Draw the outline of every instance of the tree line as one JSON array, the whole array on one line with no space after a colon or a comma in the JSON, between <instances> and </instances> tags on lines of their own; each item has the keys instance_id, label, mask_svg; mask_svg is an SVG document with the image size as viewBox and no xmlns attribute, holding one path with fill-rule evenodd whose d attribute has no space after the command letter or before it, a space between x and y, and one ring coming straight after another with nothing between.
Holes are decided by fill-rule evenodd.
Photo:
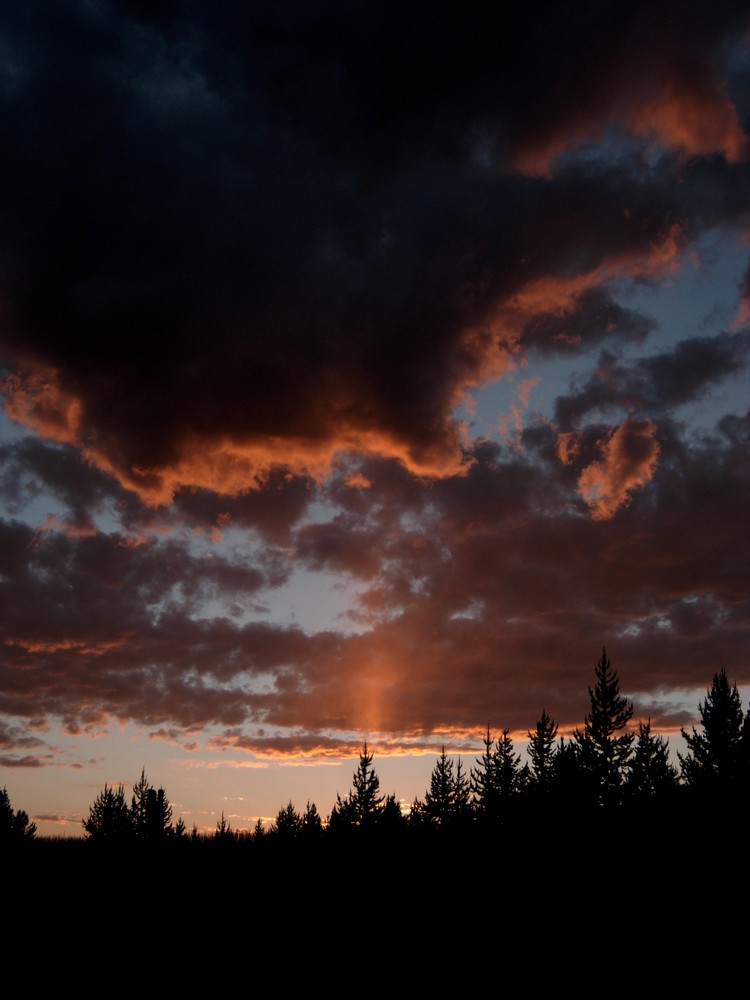
<instances>
[{"instance_id":1,"label":"tree line","mask_svg":"<svg viewBox=\"0 0 750 1000\"><path fill-rule=\"evenodd\" d=\"M495 740L488 726L482 751L468 771L460 757L456 761L442 749L423 797L416 799L405 814L394 794L383 795L367 742L361 750L349 793L338 796L326 822L310 800L301 812L290 802L282 807L268 830L259 819L253 831L235 831L222 815L212 836L200 835L195 825L189 833L181 818L172 823L172 809L164 789L152 787L143 770L128 804L123 787L104 786L82 822L89 840L99 843L217 843L313 844L367 835L390 838L438 831L467 834L471 831L519 828L543 815L634 814L647 810L705 807L726 812L743 802L750 787L750 707L745 715L736 684L730 685L725 670L715 674L704 701L699 704L700 729L682 730L687 752L678 755L679 769L669 760L668 740L652 733L650 720L638 723L637 732L630 728L634 707L620 692L618 676L604 650L595 667L596 686L588 689L591 708L570 739L558 738L557 722L543 709L534 730L528 732L528 762L523 764L507 728ZM13 811L5 788L0 799L0 837L3 841L33 839L36 827L22 810Z\"/></svg>"}]
</instances>

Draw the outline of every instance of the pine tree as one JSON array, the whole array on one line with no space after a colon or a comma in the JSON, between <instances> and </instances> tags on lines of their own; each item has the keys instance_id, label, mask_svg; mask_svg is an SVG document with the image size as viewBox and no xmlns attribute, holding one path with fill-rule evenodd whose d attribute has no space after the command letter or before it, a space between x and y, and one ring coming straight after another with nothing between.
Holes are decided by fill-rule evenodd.
<instances>
[{"instance_id":1,"label":"pine tree","mask_svg":"<svg viewBox=\"0 0 750 1000\"><path fill-rule=\"evenodd\" d=\"M462 821L468 818L471 813L470 790L470 782L463 770L463 764L459 756L456 765L454 791L454 818L458 821Z\"/></svg>"},{"instance_id":2,"label":"pine tree","mask_svg":"<svg viewBox=\"0 0 750 1000\"><path fill-rule=\"evenodd\" d=\"M493 740L488 726L484 742L484 751L480 758L476 758L475 762L477 766L471 768L470 775L471 789L474 807L477 813L485 819L495 817L499 811L498 791L495 776Z\"/></svg>"},{"instance_id":3,"label":"pine tree","mask_svg":"<svg viewBox=\"0 0 750 1000\"><path fill-rule=\"evenodd\" d=\"M321 838L323 830L321 818L315 803L308 800L305 810L301 818L301 833L305 841L310 842L316 841Z\"/></svg>"},{"instance_id":4,"label":"pine tree","mask_svg":"<svg viewBox=\"0 0 750 1000\"><path fill-rule=\"evenodd\" d=\"M508 804L523 788L527 776L520 767L520 755L516 755L514 751L514 744L506 728L497 742L494 758L495 779L501 806Z\"/></svg>"},{"instance_id":5,"label":"pine tree","mask_svg":"<svg viewBox=\"0 0 750 1000\"><path fill-rule=\"evenodd\" d=\"M295 808L290 800L286 806L279 810L274 824L271 829L271 834L277 839L283 842L288 842L296 839L302 830L303 822L302 818Z\"/></svg>"},{"instance_id":6,"label":"pine tree","mask_svg":"<svg viewBox=\"0 0 750 1000\"><path fill-rule=\"evenodd\" d=\"M148 792L146 815L146 837L151 842L162 841L173 832L171 823L172 809L163 787L156 789L152 787Z\"/></svg>"},{"instance_id":7,"label":"pine tree","mask_svg":"<svg viewBox=\"0 0 750 1000\"><path fill-rule=\"evenodd\" d=\"M360 827L367 827L374 823L382 811L385 797L379 794L380 785L379 778L372 767L373 755L368 752L367 742L365 741L359 760L359 765L353 776L353 785L352 800L355 812L356 822Z\"/></svg>"},{"instance_id":8,"label":"pine tree","mask_svg":"<svg viewBox=\"0 0 750 1000\"><path fill-rule=\"evenodd\" d=\"M711 688L707 692L706 700L698 704L703 732L697 732L694 726L690 735L683 729L682 734L687 743L688 753L685 757L679 755L683 778L688 785L702 790L723 793L735 787L738 783L743 770L742 763L742 747L744 722L740 696L735 685L730 688L726 673L723 668L720 673L714 675Z\"/></svg>"},{"instance_id":9,"label":"pine tree","mask_svg":"<svg viewBox=\"0 0 750 1000\"><path fill-rule=\"evenodd\" d=\"M445 825L454 814L456 806L456 782L453 770L453 760L447 757L444 745L431 775L429 790L425 794L424 811L430 822L436 826Z\"/></svg>"},{"instance_id":10,"label":"pine tree","mask_svg":"<svg viewBox=\"0 0 750 1000\"><path fill-rule=\"evenodd\" d=\"M475 810L484 818L494 821L500 818L511 802L521 790L525 781L526 773L520 767L520 755L515 754L512 740L507 729L504 730L494 747L489 728L484 741L485 750L481 757L476 760L477 767L471 770L471 787L474 797Z\"/></svg>"},{"instance_id":11,"label":"pine tree","mask_svg":"<svg viewBox=\"0 0 750 1000\"><path fill-rule=\"evenodd\" d=\"M353 788L343 800L339 794L330 818L330 824L334 830L352 827L367 829L373 826L382 814L385 798L379 793L380 785L379 779L372 766L373 756L369 751L366 740L359 758L359 765L353 776Z\"/></svg>"},{"instance_id":12,"label":"pine tree","mask_svg":"<svg viewBox=\"0 0 750 1000\"><path fill-rule=\"evenodd\" d=\"M580 750L582 764L591 770L598 788L599 804L610 805L619 801L621 787L625 777L634 737L633 733L623 732L633 714L633 705L619 693L619 680L603 648L602 656L595 666L597 682L594 690L588 688L592 710L585 716L583 732L576 730L575 735Z\"/></svg>"},{"instance_id":13,"label":"pine tree","mask_svg":"<svg viewBox=\"0 0 750 1000\"><path fill-rule=\"evenodd\" d=\"M668 741L652 734L650 719L645 723L639 721L639 729L626 786L626 791L629 798L639 801L662 801L676 789L678 776L675 767L669 762L668 751Z\"/></svg>"},{"instance_id":14,"label":"pine tree","mask_svg":"<svg viewBox=\"0 0 750 1000\"><path fill-rule=\"evenodd\" d=\"M7 790L4 786L0 792L0 843L17 842L34 839L36 832L36 824L29 822L28 814L23 810L13 811Z\"/></svg>"},{"instance_id":15,"label":"pine tree","mask_svg":"<svg viewBox=\"0 0 750 1000\"><path fill-rule=\"evenodd\" d=\"M543 708L541 719L536 723L536 729L534 733L528 732L529 740L528 752L531 759L534 785L537 791L545 794L549 789L552 773L554 753L554 745L557 737L558 727Z\"/></svg>"},{"instance_id":16,"label":"pine tree","mask_svg":"<svg viewBox=\"0 0 750 1000\"><path fill-rule=\"evenodd\" d=\"M357 826L357 820L356 813L351 793L343 797L337 792L336 802L334 805L328 820L327 828L332 835L343 834L353 829Z\"/></svg>"},{"instance_id":17,"label":"pine tree","mask_svg":"<svg viewBox=\"0 0 750 1000\"><path fill-rule=\"evenodd\" d=\"M145 767L143 767L140 779L134 784L130 810L130 816L134 833L138 839L145 839L147 834L147 814L148 794L151 787L145 775Z\"/></svg>"},{"instance_id":18,"label":"pine tree","mask_svg":"<svg viewBox=\"0 0 750 1000\"><path fill-rule=\"evenodd\" d=\"M150 783L145 774L145 767L142 771L140 778L133 787L130 814L133 831L137 839L152 842L161 841L172 832L171 822L172 809L163 788L156 789Z\"/></svg>"},{"instance_id":19,"label":"pine tree","mask_svg":"<svg viewBox=\"0 0 750 1000\"><path fill-rule=\"evenodd\" d=\"M93 840L114 841L123 841L129 839L132 835L133 828L122 785L115 789L105 783L104 790L99 794L90 808L90 813L88 819L83 821L83 825L86 831Z\"/></svg>"},{"instance_id":20,"label":"pine tree","mask_svg":"<svg viewBox=\"0 0 750 1000\"><path fill-rule=\"evenodd\" d=\"M217 822L216 829L214 833L214 841L221 844L229 844L237 841L236 832L231 829L231 823L226 819L222 810L221 818Z\"/></svg>"}]
</instances>

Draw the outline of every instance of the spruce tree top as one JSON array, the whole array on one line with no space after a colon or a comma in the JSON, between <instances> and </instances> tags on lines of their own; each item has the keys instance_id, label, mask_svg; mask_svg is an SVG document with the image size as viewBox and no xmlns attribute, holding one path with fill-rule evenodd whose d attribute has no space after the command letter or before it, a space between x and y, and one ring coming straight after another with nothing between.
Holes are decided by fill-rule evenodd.
<instances>
[{"instance_id":1,"label":"spruce tree top","mask_svg":"<svg viewBox=\"0 0 750 1000\"><path fill-rule=\"evenodd\" d=\"M360 826L366 826L376 820L382 811L385 797L379 794L380 784L378 776L372 768L373 756L369 751L365 740L359 760L359 765L353 776L353 789L349 796L351 805L353 809L356 823Z\"/></svg>"},{"instance_id":2,"label":"spruce tree top","mask_svg":"<svg viewBox=\"0 0 750 1000\"><path fill-rule=\"evenodd\" d=\"M633 704L620 694L618 676L606 654L607 649L603 648L601 660L595 665L597 683L594 690L588 688L592 710L585 717L585 733L601 748L611 740L615 733L625 728L633 714Z\"/></svg>"},{"instance_id":3,"label":"spruce tree top","mask_svg":"<svg viewBox=\"0 0 750 1000\"><path fill-rule=\"evenodd\" d=\"M731 785L740 778L742 771L741 753L743 724L741 700L735 683L731 687L723 667L719 674L715 674L705 699L699 706L703 732L698 732L693 726L692 735L682 730L689 751L686 757L679 755L684 779L690 785L700 785L722 787Z\"/></svg>"},{"instance_id":4,"label":"spruce tree top","mask_svg":"<svg viewBox=\"0 0 750 1000\"><path fill-rule=\"evenodd\" d=\"M603 649L601 658L595 666L597 682L594 690L589 688L591 710L584 718L584 732L576 730L575 735L584 764L597 779L599 803L606 805L618 802L620 789L631 752L634 734L623 731L633 715L633 704L620 694L618 677Z\"/></svg>"}]
</instances>

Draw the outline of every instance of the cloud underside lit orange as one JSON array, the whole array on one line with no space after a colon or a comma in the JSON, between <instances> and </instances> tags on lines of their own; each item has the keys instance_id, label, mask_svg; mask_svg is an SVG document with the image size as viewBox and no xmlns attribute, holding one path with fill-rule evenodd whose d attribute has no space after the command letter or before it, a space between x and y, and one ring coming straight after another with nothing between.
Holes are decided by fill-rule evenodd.
<instances>
[{"instance_id":1,"label":"cloud underside lit orange","mask_svg":"<svg viewBox=\"0 0 750 1000\"><path fill-rule=\"evenodd\" d=\"M339 761L367 739L379 754L477 751L487 724L523 740L544 707L567 734L582 723L594 664L604 644L636 709L663 732L687 724L715 664L733 664L746 685L750 611L747 595L750 422L745 384L750 358L750 97L748 11L742 4L602 4L518 6L500 34L492 19L448 4L431 7L429 32L420 8L406 6L396 20L375 4L365 20L357 7L277 4L65 4L36 0L52 16L29 18L21 4L4 7L0 67L0 500L0 764L66 769L103 767L105 734L119 730L135 755L152 738L174 766L273 766Z\"/></svg>"},{"instance_id":2,"label":"cloud underside lit orange","mask_svg":"<svg viewBox=\"0 0 750 1000\"><path fill-rule=\"evenodd\" d=\"M565 151L585 143L602 139L609 127L618 127L646 142L654 143L684 156L723 155L729 163L745 162L750 146L735 107L719 82L689 78L665 81L638 97L637 92L624 97L618 93L612 95L609 107L595 107L588 116L584 113L574 122L563 121L557 130L522 146L514 157L516 168L531 175L550 176L555 160ZM646 89L649 83L641 81L641 87Z\"/></svg>"},{"instance_id":3,"label":"cloud underside lit orange","mask_svg":"<svg viewBox=\"0 0 750 1000\"><path fill-rule=\"evenodd\" d=\"M579 492L588 503L592 516L596 520L606 520L612 518L619 508L630 501L633 490L646 484L652 479L657 465L660 447L656 437L657 429L651 420L627 420L613 430L600 442L599 448L602 458L585 467L579 477Z\"/></svg>"},{"instance_id":4,"label":"cloud underside lit orange","mask_svg":"<svg viewBox=\"0 0 750 1000\"><path fill-rule=\"evenodd\" d=\"M523 328L539 316L560 317L573 310L581 297L589 291L623 279L664 277L678 268L684 240L680 227L674 223L664 237L641 250L606 257L594 269L575 275L553 274L529 281L494 305L484 322L456 332L457 353L464 359L461 379L444 385L434 427L397 431L353 408L329 406L330 414L321 424L323 432L314 437L287 431L277 434L229 431L223 435L186 432L170 444L175 457L158 466L142 467L123 454L116 436L99 433L88 423L86 399L67 387L62 373L36 364L6 379L3 386L6 414L44 438L77 447L86 461L112 476L149 506L167 505L181 489L205 489L230 497L264 486L273 468L322 483L346 456L361 455L396 459L412 474L425 480L465 475L468 465L465 429L453 415L455 408L470 390L501 377L516 364L515 359L523 350ZM529 380L524 390L527 395L535 380Z\"/></svg>"}]
</instances>

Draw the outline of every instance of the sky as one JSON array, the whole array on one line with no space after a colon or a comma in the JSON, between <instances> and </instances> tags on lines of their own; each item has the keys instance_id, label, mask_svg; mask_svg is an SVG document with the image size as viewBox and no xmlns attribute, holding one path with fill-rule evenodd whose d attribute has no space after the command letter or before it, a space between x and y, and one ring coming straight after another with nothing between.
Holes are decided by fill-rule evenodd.
<instances>
[{"instance_id":1,"label":"sky","mask_svg":"<svg viewBox=\"0 0 750 1000\"><path fill-rule=\"evenodd\" d=\"M144 769L189 826L212 830L222 812L238 830L311 798L324 816L348 789L363 740L373 749L382 788L408 803L425 790L440 747L471 764L486 730L510 729L519 749L545 708L566 734L582 723L603 646L636 713L677 747L715 673L724 667L748 704L750 632L750 18L746 2L527 3L485 15L449 4L100 0L5 2L0 22L0 783L46 834L81 834L81 818L105 782L130 787Z\"/></svg>"}]
</instances>

